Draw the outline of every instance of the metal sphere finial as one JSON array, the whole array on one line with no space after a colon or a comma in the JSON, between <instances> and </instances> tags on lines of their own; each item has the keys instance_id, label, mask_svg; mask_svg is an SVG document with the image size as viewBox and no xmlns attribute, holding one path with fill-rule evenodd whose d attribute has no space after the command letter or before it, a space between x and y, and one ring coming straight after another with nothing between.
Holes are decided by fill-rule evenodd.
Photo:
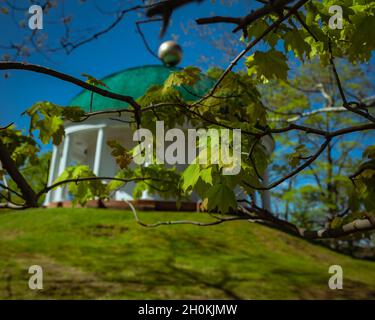
<instances>
[{"instance_id":1,"label":"metal sphere finial","mask_svg":"<svg viewBox=\"0 0 375 320\"><path fill-rule=\"evenodd\" d=\"M176 66L182 59L182 49L180 45L179 45L174 41L164 41L160 46L158 52L158 56L165 65L170 66Z\"/></svg>"}]
</instances>

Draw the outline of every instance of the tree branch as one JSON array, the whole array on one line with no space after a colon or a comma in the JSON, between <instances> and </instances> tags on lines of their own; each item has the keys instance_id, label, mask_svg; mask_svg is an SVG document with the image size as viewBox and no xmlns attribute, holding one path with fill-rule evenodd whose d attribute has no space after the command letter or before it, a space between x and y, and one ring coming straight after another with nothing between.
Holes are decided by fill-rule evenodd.
<instances>
[{"instance_id":1,"label":"tree branch","mask_svg":"<svg viewBox=\"0 0 375 320\"><path fill-rule=\"evenodd\" d=\"M1 183L0 184L0 188L2 188L10 192L23 199L23 195L22 195L16 191L5 185Z\"/></svg>"},{"instance_id":2,"label":"tree branch","mask_svg":"<svg viewBox=\"0 0 375 320\"><path fill-rule=\"evenodd\" d=\"M193 106L199 105L202 101L212 96L219 86L228 73L231 72L234 67L245 54L246 54L267 35L287 19L301 8L305 3L310 0L300 0L293 6L285 16L281 17L271 25L259 36L253 42L249 42L245 48L234 58L230 64L221 75L218 79L215 84L207 95L206 95L201 99L194 103Z\"/></svg>"},{"instance_id":3,"label":"tree branch","mask_svg":"<svg viewBox=\"0 0 375 320\"><path fill-rule=\"evenodd\" d=\"M142 24L155 22L162 21L162 19L160 18L156 18L154 19L145 20L137 21L136 23L136 27L139 34L148 52L154 57L160 61L160 60L157 54L151 49L143 32L140 26Z\"/></svg>"},{"instance_id":4,"label":"tree branch","mask_svg":"<svg viewBox=\"0 0 375 320\"><path fill-rule=\"evenodd\" d=\"M139 5L119 11L115 20L106 27L103 29L95 33L87 38L75 43L68 41L61 41L61 45L63 49L65 49L66 53L69 54L74 50L83 45L99 38L112 30L122 21L126 14L130 12L149 8L155 5L156 4L152 4L148 5ZM50 50L53 51L57 51L55 48L54 50Z\"/></svg>"},{"instance_id":5,"label":"tree branch","mask_svg":"<svg viewBox=\"0 0 375 320\"><path fill-rule=\"evenodd\" d=\"M0 70L25 70L48 75L59 79L68 82L72 83L78 86L90 91L106 97L125 102L135 108L141 108L132 97L111 92L96 86L90 84L72 76L41 66L32 64L17 62L0 62Z\"/></svg>"},{"instance_id":6,"label":"tree branch","mask_svg":"<svg viewBox=\"0 0 375 320\"><path fill-rule=\"evenodd\" d=\"M100 177L95 176L91 177L86 177L67 179L59 181L49 186L47 186L40 191L38 192L37 197L40 198L43 194L47 193L51 190L62 185L70 183L77 183L87 181L108 180L124 182L124 183L140 181L148 181L146 180L153 181L164 182L168 182L168 181L156 178L148 177L140 177L125 179L127 178L107 177Z\"/></svg>"},{"instance_id":7,"label":"tree branch","mask_svg":"<svg viewBox=\"0 0 375 320\"><path fill-rule=\"evenodd\" d=\"M10 155L6 147L0 139L0 159L2 166L13 180L21 191L22 195L21 197L26 201L27 206L32 207L37 207L38 205L37 201L38 199L37 195L18 169L16 164Z\"/></svg>"},{"instance_id":8,"label":"tree branch","mask_svg":"<svg viewBox=\"0 0 375 320\"><path fill-rule=\"evenodd\" d=\"M171 225L186 224L198 226L211 226L220 224L225 222L239 220L248 220L248 217L243 216L239 216L228 218L223 218L215 217L215 221L209 222L202 222L191 220L187 220L165 221L159 221L155 223L147 224L140 220L133 204L126 200L124 200L129 206L133 213L135 221L140 225L144 227L152 228L157 227L164 225Z\"/></svg>"},{"instance_id":9,"label":"tree branch","mask_svg":"<svg viewBox=\"0 0 375 320\"><path fill-rule=\"evenodd\" d=\"M215 16L211 16L213 17L202 18L196 19L196 23L199 25L209 24L222 23L227 23L240 24L242 20L242 18L238 17L239 18L233 17Z\"/></svg>"},{"instance_id":10,"label":"tree branch","mask_svg":"<svg viewBox=\"0 0 375 320\"><path fill-rule=\"evenodd\" d=\"M12 122L7 125L3 127L0 127L0 131L3 130L5 130L12 126L14 123L15 122Z\"/></svg>"},{"instance_id":11,"label":"tree branch","mask_svg":"<svg viewBox=\"0 0 375 320\"><path fill-rule=\"evenodd\" d=\"M267 186L258 187L254 186L243 180L242 179L242 183L248 187L249 187L256 190L269 190L274 188L295 175L307 167L315 161L325 149L328 145L332 138L328 137L325 141L313 156L312 156L305 162L294 170L289 173L283 177L272 183Z\"/></svg>"},{"instance_id":12,"label":"tree branch","mask_svg":"<svg viewBox=\"0 0 375 320\"><path fill-rule=\"evenodd\" d=\"M234 33L240 30L243 30L252 23L261 18L271 13L277 13L282 15L283 10L288 3L293 2L296 0L274 0L272 1L257 10L253 11L243 18L242 18L240 23L238 25L233 31ZM289 10L292 11L293 9L293 15L294 13L294 7Z\"/></svg>"},{"instance_id":13,"label":"tree branch","mask_svg":"<svg viewBox=\"0 0 375 320\"><path fill-rule=\"evenodd\" d=\"M368 112L364 112L356 108L351 107L351 104L360 105L362 105L361 104L353 102L348 102L346 98L345 93L338 74L334 61L334 57L332 51L331 40L332 39L328 38L328 42L330 57L330 62L335 78L340 95L343 102L343 105L347 110L357 114L375 123L375 118L371 116Z\"/></svg>"},{"instance_id":14,"label":"tree branch","mask_svg":"<svg viewBox=\"0 0 375 320\"><path fill-rule=\"evenodd\" d=\"M361 232L365 232L375 230L375 219L359 219L335 229L330 228L326 228L314 231L315 230L307 230L300 228L294 224L278 218L268 211L260 208L254 205L247 208L239 206L235 214L229 217L224 217L214 216L215 221L205 222L190 220L162 221L158 221L154 223L146 223L141 220L140 219L133 204L125 200L133 213L135 221L141 226L149 228L158 227L164 225L173 225L188 224L203 227L216 225L231 221L245 220L266 225L305 239L313 240L331 238L338 238ZM250 204L247 200L246 202Z\"/></svg>"},{"instance_id":15,"label":"tree branch","mask_svg":"<svg viewBox=\"0 0 375 320\"><path fill-rule=\"evenodd\" d=\"M288 119L284 119L276 120L274 121L279 121L294 122L299 120L299 119L308 117L316 114L325 113L331 113L348 112L350 111L346 108L342 106L339 106L335 107L325 107L309 111L302 113L295 114L294 116ZM368 105L366 105L367 108L374 107L375 105L373 102L372 104ZM286 114L286 113L282 115L288 116L289 115L293 115L292 113ZM270 109L271 113L272 112L274 110Z\"/></svg>"},{"instance_id":16,"label":"tree branch","mask_svg":"<svg viewBox=\"0 0 375 320\"><path fill-rule=\"evenodd\" d=\"M268 211L257 207L249 209L255 211L258 215L258 219L264 222L268 223L272 226L284 231L289 232L299 237L312 240L319 239L334 238L338 238L350 235L356 233L361 232L365 232L375 230L375 219L357 219L340 227L336 228L325 228L318 230L307 230L299 227L287 221L278 218Z\"/></svg>"},{"instance_id":17,"label":"tree branch","mask_svg":"<svg viewBox=\"0 0 375 320\"><path fill-rule=\"evenodd\" d=\"M195 2L199 3L203 1L204 0L165 0L157 3L152 6L154 7L149 8L146 12L146 16L150 18L157 16L161 17L163 22L162 27L160 33L160 37L163 37L169 25L170 19L174 11L180 7Z\"/></svg>"}]
</instances>

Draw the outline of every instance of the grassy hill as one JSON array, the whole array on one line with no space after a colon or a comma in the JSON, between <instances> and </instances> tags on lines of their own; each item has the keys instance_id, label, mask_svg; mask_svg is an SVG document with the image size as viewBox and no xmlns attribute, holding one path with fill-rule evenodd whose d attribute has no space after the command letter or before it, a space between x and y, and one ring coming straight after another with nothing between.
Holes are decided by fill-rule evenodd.
<instances>
[{"instance_id":1,"label":"grassy hill","mask_svg":"<svg viewBox=\"0 0 375 320\"><path fill-rule=\"evenodd\" d=\"M147 229L136 224L130 212L124 211L89 209L37 209L24 211L0 213L0 299L19 298L74 298L105 299L110 298L133 299L198 299L202 298L219 299L306 299L375 298L375 263L352 259L272 229L242 221L232 222L212 227L201 227L186 225L178 225ZM206 215L193 213L180 213L144 212L139 215L145 221L180 219L192 219L207 220ZM28 289L28 267L35 264L40 265L44 268L44 290L36 292ZM344 272L344 290L329 290L327 283L329 278L328 267L334 264L342 265Z\"/></svg>"}]
</instances>

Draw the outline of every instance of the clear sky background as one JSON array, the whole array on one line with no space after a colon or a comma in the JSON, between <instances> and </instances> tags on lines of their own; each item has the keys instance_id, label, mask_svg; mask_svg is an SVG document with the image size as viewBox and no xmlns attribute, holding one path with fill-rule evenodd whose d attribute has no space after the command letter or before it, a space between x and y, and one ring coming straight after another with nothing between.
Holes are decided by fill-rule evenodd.
<instances>
[{"instance_id":1,"label":"clear sky background","mask_svg":"<svg viewBox=\"0 0 375 320\"><path fill-rule=\"evenodd\" d=\"M148 64L159 64L160 62L147 51L136 29L135 21L145 19L133 12L126 15L124 19L115 29L96 40L78 48L69 55L62 52L44 55L33 52L29 58L18 60L46 66L83 79L81 73L86 73L99 78L126 68ZM48 76L26 71L13 71L7 72L8 78L4 78L5 72L0 70L0 126L15 120L19 128L27 128L27 118L19 115L26 109L36 102L46 100L62 105L66 105L74 95L78 93L81 89L73 85ZM227 14L228 6L212 5L212 1L207 1L202 4L194 4L177 11L167 34L163 39L159 38L160 22L141 26L152 48L155 52L161 42L175 37L184 49L184 56L181 66L197 64L204 68L211 64L224 65L223 54L210 43L217 40L214 34L210 35L203 27L200 33L188 26L193 23L195 18L207 16L214 14L223 15ZM72 25L72 30L84 30L90 27L94 30L100 30L110 24L116 17L112 14L102 14L98 9L106 12L116 10L118 3L122 3L121 9L133 6L137 2L100 0L94 1L85 1L83 5L77 0L65 1L64 13L71 15L73 20ZM28 28L22 28L18 25L19 21L30 16L26 10L14 14L0 14L0 45L18 44L33 31ZM37 32L48 37L48 43L56 45L64 31L61 23L55 23L60 19L63 8L61 6L45 16L44 29ZM230 9L233 15L242 15L249 10L249 6L253 1L240 0L231 5ZM30 1L14 1L21 8L28 8ZM222 30L230 32L232 26L228 25ZM7 51L0 48L0 58ZM87 32L83 31L81 35L87 35ZM39 1L33 1L36 5ZM241 62L240 67L245 66Z\"/></svg>"}]
</instances>

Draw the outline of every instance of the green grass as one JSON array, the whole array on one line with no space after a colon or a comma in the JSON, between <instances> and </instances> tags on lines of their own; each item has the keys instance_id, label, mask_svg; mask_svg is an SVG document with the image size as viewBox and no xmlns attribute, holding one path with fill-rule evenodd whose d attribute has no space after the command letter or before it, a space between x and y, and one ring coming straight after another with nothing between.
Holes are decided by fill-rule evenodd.
<instances>
[{"instance_id":1,"label":"green grass","mask_svg":"<svg viewBox=\"0 0 375 320\"><path fill-rule=\"evenodd\" d=\"M256 224L240 221L209 227L200 227L188 225L175 225L149 229L136 225L130 212L125 211L90 209L37 209L0 214L0 299L14 298L31 299L47 298L100 299L116 298L127 299L198 299L202 298L217 299L237 298L246 299L310 299L375 298L375 263L353 259L288 235ZM206 214L182 213L142 212L141 218L149 222L158 220L189 219L207 220ZM44 268L44 289L39 292L28 289L28 267L35 264L40 265ZM329 290L327 283L329 278L328 267L334 264L342 265L344 272L344 290Z\"/></svg>"}]
</instances>

